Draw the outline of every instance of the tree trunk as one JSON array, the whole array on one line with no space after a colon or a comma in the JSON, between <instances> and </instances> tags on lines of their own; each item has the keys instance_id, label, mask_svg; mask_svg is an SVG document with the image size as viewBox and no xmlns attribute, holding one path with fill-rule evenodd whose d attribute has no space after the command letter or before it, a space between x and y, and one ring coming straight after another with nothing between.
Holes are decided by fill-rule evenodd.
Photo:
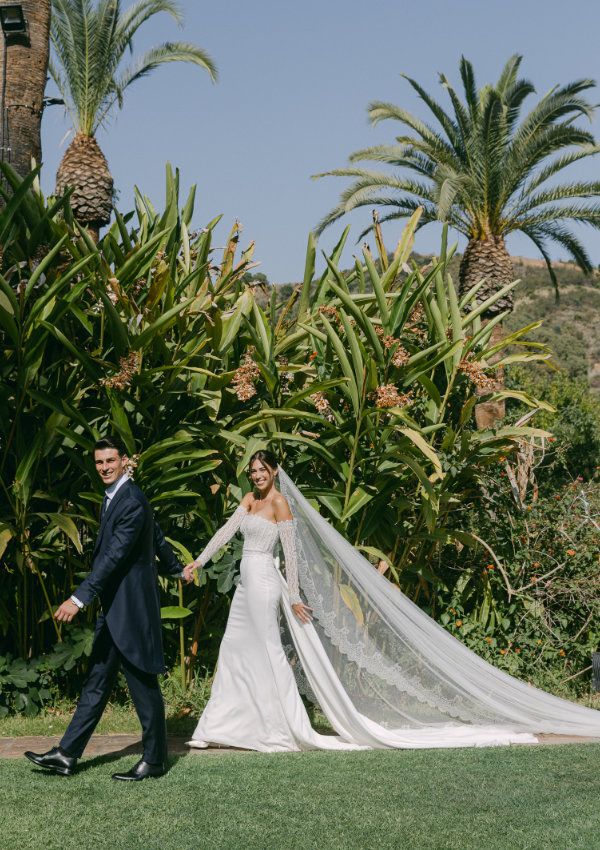
<instances>
[{"instance_id":1,"label":"tree trunk","mask_svg":"<svg viewBox=\"0 0 600 850\"><path fill-rule=\"evenodd\" d=\"M503 287L514 280L514 273L511 259L502 236L492 236L486 239L470 239L460 264L459 277L460 296L462 296L481 280L485 281L476 296L477 305L481 303ZM512 290L497 302L484 314L484 318L489 319L501 312L513 309L513 295Z\"/></svg>"},{"instance_id":2,"label":"tree trunk","mask_svg":"<svg viewBox=\"0 0 600 850\"><path fill-rule=\"evenodd\" d=\"M4 62L4 51L7 50L6 63L7 69L5 99L4 130L1 135L4 150L0 154L22 177L31 170L31 159L41 162L41 125L44 92L46 87L49 52L49 38L51 7L51 0L22 0L23 11L27 22L27 39L9 36L8 43L0 36L0 69Z\"/></svg>"},{"instance_id":3,"label":"tree trunk","mask_svg":"<svg viewBox=\"0 0 600 850\"><path fill-rule=\"evenodd\" d=\"M462 259L459 272L459 289L462 296L481 280L486 280L476 295L476 303L481 304L508 283L514 281L514 273L511 259L502 236L492 236L484 240L470 239ZM497 427L505 414L505 401L483 402L475 407L475 418L477 426L480 430ZM513 309L513 291L511 290L484 313L482 317L483 323L502 312ZM502 337L502 324L495 326L491 336L490 345L498 344ZM504 387L503 369L496 372L496 390L501 391Z\"/></svg>"},{"instance_id":4,"label":"tree trunk","mask_svg":"<svg viewBox=\"0 0 600 850\"><path fill-rule=\"evenodd\" d=\"M95 138L78 132L65 152L58 169L56 180L56 194L60 195L68 189L72 190L70 201L71 208L75 217L80 224L88 229L94 239L98 242L99 230L110 222L113 198L113 179L106 159Z\"/></svg>"}]
</instances>

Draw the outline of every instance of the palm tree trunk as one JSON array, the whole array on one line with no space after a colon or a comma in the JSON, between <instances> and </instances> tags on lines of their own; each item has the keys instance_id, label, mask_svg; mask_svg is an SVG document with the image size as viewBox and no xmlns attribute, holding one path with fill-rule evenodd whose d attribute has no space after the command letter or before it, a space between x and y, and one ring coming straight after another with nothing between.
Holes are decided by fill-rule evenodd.
<instances>
[{"instance_id":1,"label":"palm tree trunk","mask_svg":"<svg viewBox=\"0 0 600 850\"><path fill-rule=\"evenodd\" d=\"M71 208L76 219L82 226L86 227L97 243L100 228L108 224L110 220L113 202L113 179L107 161L94 136L77 133L63 156L56 175L56 194L60 195L68 189L72 190L70 201Z\"/></svg>"},{"instance_id":2,"label":"palm tree trunk","mask_svg":"<svg viewBox=\"0 0 600 850\"><path fill-rule=\"evenodd\" d=\"M41 162L41 125L44 92L46 87L49 52L49 36L51 9L51 0L22 0L23 11L28 24L28 40L8 37L8 45L0 36L0 68L4 65L4 51L6 51L5 107L2 137L3 150L0 154L23 177L31 170L31 159Z\"/></svg>"},{"instance_id":3,"label":"palm tree trunk","mask_svg":"<svg viewBox=\"0 0 600 850\"><path fill-rule=\"evenodd\" d=\"M486 280L476 296L477 304L482 303L508 283L514 280L513 266L502 236L492 236L485 239L470 239L462 259L459 272L459 289L462 296L481 280ZM475 406L475 419L479 430L496 427L505 415L505 401L483 402ZM482 317L484 322L507 310L512 311L514 303L512 290L497 301ZM490 342L492 346L502 339L502 324L494 326ZM501 391L505 387L503 369L496 371L496 390Z\"/></svg>"}]
</instances>

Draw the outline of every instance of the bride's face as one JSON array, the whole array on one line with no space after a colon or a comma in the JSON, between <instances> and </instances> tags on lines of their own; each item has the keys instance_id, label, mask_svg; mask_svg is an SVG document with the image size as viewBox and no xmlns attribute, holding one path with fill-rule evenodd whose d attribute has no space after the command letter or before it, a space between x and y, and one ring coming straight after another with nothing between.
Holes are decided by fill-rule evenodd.
<instances>
[{"instance_id":1,"label":"bride's face","mask_svg":"<svg viewBox=\"0 0 600 850\"><path fill-rule=\"evenodd\" d=\"M261 494L267 493L273 485L276 477L276 470L272 469L259 460L255 460L250 469L250 478L253 485Z\"/></svg>"}]
</instances>

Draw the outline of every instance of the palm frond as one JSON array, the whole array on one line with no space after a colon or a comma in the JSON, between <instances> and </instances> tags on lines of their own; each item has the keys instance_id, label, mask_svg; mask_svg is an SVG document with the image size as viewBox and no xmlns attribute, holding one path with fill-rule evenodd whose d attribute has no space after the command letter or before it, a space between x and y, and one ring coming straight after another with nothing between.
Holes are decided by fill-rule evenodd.
<instances>
[{"instance_id":1,"label":"palm frond","mask_svg":"<svg viewBox=\"0 0 600 850\"><path fill-rule=\"evenodd\" d=\"M600 196L600 181L581 181L583 182L573 183L566 185L561 185L533 194L525 195L519 202L517 206L519 215L523 215L538 207L548 204L576 198L588 198Z\"/></svg>"},{"instance_id":2,"label":"palm frond","mask_svg":"<svg viewBox=\"0 0 600 850\"><path fill-rule=\"evenodd\" d=\"M590 144L584 144L579 150L561 155L544 167L536 174L532 178L525 186L523 190L523 197L530 194L548 179L570 165L580 160L589 156L594 156L600 152L600 145Z\"/></svg>"},{"instance_id":3,"label":"palm frond","mask_svg":"<svg viewBox=\"0 0 600 850\"><path fill-rule=\"evenodd\" d=\"M462 55L459 66L461 79L463 84L467 105L470 113L472 121L476 121L479 113L479 95L477 89L474 71L471 63Z\"/></svg>"},{"instance_id":4,"label":"palm frond","mask_svg":"<svg viewBox=\"0 0 600 850\"><path fill-rule=\"evenodd\" d=\"M600 227L600 204L596 205L564 205L547 206L533 214L525 215L509 220L509 230L519 230L525 226L534 227L548 223L569 220L590 224L596 227Z\"/></svg>"},{"instance_id":5,"label":"palm frond","mask_svg":"<svg viewBox=\"0 0 600 850\"><path fill-rule=\"evenodd\" d=\"M507 101L506 93L513 89L517 81L517 76L519 68L523 58L522 55L515 54L509 58L504 67L496 84L495 88L500 98Z\"/></svg>"},{"instance_id":6,"label":"palm frond","mask_svg":"<svg viewBox=\"0 0 600 850\"><path fill-rule=\"evenodd\" d=\"M133 83L150 73L161 65L173 62L187 62L205 69L214 82L217 78L217 71L215 63L205 51L192 44L181 42L167 42L146 52L134 66L127 68L117 80L117 86L123 92Z\"/></svg>"},{"instance_id":7,"label":"palm frond","mask_svg":"<svg viewBox=\"0 0 600 850\"><path fill-rule=\"evenodd\" d=\"M459 161L453 148L443 138L439 133L406 110L389 103L375 101L369 105L368 112L369 118L373 126L384 120L397 120L414 130L428 147L436 152L437 157L442 158L447 162L453 162L458 165ZM417 144L417 140L412 141L411 137L407 137L406 142ZM404 136L398 138L404 140Z\"/></svg>"},{"instance_id":8,"label":"palm frond","mask_svg":"<svg viewBox=\"0 0 600 850\"><path fill-rule=\"evenodd\" d=\"M379 145L357 151L350 155L349 162L368 161L374 161L411 169L425 176L432 177L435 171L436 165L430 158L418 152L410 145Z\"/></svg>"},{"instance_id":9,"label":"palm frond","mask_svg":"<svg viewBox=\"0 0 600 850\"><path fill-rule=\"evenodd\" d=\"M166 43L150 49L140 60L124 70L119 70L125 52L132 49L132 39L142 25L154 16L163 12L171 16L178 24L182 23L181 3L176 0L139 0L123 13L119 0L97 0L96 4L88 0L53 0L53 13L51 27L51 41L53 50L52 75L66 104L76 131L92 136L116 103L122 104L123 93L129 85L167 62L183 61L195 64L207 71L212 79L216 79L216 68L214 62L201 48L185 43Z\"/></svg>"},{"instance_id":10,"label":"palm frond","mask_svg":"<svg viewBox=\"0 0 600 850\"><path fill-rule=\"evenodd\" d=\"M120 37L124 38L129 42L140 27L142 25L156 14L163 12L169 14L180 27L183 23L183 17L179 2L176 0L139 0L131 6L120 15L119 26L119 33Z\"/></svg>"},{"instance_id":11,"label":"palm frond","mask_svg":"<svg viewBox=\"0 0 600 850\"><path fill-rule=\"evenodd\" d=\"M561 245L575 261L584 272L589 274L594 269L591 260L587 251L579 239L573 233L573 232L563 225L558 223L548 223L536 229L543 236Z\"/></svg>"},{"instance_id":12,"label":"palm frond","mask_svg":"<svg viewBox=\"0 0 600 850\"><path fill-rule=\"evenodd\" d=\"M458 156L464 152L459 129L456 123L445 111L425 90L418 82L405 74L401 74L419 95L426 104L437 119Z\"/></svg>"},{"instance_id":13,"label":"palm frond","mask_svg":"<svg viewBox=\"0 0 600 850\"><path fill-rule=\"evenodd\" d=\"M531 239L541 253L544 260L552 283L555 291L557 301L559 297L558 279L552 265L552 261L544 238L544 232L532 227L521 228L521 231Z\"/></svg>"}]
</instances>

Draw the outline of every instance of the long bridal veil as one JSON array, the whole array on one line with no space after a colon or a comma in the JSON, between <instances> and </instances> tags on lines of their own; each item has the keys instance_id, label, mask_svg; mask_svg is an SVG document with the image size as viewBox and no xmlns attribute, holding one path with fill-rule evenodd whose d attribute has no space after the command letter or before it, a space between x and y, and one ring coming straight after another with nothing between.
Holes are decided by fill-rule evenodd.
<instances>
[{"instance_id":1,"label":"long bridal veil","mask_svg":"<svg viewBox=\"0 0 600 850\"><path fill-rule=\"evenodd\" d=\"M493 667L463 645L416 606L378 571L309 504L287 474L280 468L279 483L295 518L299 584L314 617L312 627L301 626L292 614L284 587L284 612L303 674L327 717L341 737L369 746L437 746L535 740L533 734L548 733L600 737L600 713L545 693Z\"/></svg>"}]
</instances>

